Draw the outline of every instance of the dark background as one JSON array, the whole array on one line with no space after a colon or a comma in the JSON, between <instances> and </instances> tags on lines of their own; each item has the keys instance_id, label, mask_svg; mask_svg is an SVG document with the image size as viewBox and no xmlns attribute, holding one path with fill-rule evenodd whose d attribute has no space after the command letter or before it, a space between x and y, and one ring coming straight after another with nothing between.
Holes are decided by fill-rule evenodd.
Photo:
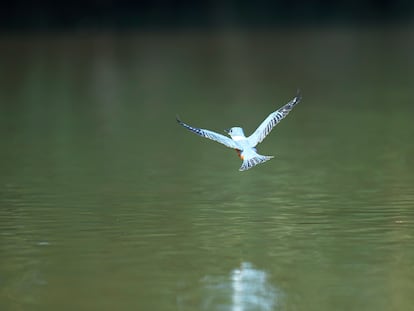
<instances>
[{"instance_id":1,"label":"dark background","mask_svg":"<svg viewBox=\"0 0 414 311\"><path fill-rule=\"evenodd\" d=\"M167 1L163 0L153 1L117 1L113 0L57 1L3 1L0 7L0 30L35 30L92 28L93 29L124 29L135 28L154 29L175 28L254 27L262 27L302 25L351 24L408 23L412 21L414 9L414 1L406 0L369 0L365 1L351 0L330 1L326 0L312 1L293 1L289 0L275 1L194 1Z\"/></svg>"}]
</instances>

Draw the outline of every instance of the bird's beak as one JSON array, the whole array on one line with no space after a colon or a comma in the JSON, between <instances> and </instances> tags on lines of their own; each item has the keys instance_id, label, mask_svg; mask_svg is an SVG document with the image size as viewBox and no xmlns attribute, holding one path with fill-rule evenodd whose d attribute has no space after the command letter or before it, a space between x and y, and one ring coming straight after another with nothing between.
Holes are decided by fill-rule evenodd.
<instances>
[{"instance_id":1,"label":"bird's beak","mask_svg":"<svg viewBox=\"0 0 414 311\"><path fill-rule=\"evenodd\" d=\"M226 132L228 134L230 131L230 129L225 129L224 132Z\"/></svg>"}]
</instances>

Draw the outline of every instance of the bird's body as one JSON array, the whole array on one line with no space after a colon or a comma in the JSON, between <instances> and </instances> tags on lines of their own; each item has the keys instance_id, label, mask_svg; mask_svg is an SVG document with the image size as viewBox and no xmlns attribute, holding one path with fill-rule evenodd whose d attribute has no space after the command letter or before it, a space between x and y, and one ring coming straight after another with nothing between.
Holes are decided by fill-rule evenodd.
<instances>
[{"instance_id":1,"label":"bird's body","mask_svg":"<svg viewBox=\"0 0 414 311\"><path fill-rule=\"evenodd\" d=\"M242 128L240 127L233 127L225 131L230 135L230 138L212 131L193 127L186 124L177 117L177 122L181 125L197 135L219 142L230 148L235 149L238 155L243 162L239 170L242 171L248 170L258 164L263 163L274 157L272 156L264 156L257 153L256 146L258 144L268 135L275 125L279 123L292 109L301 99L299 94L287 104L269 115L259 126L252 135L246 137Z\"/></svg>"},{"instance_id":2,"label":"bird's body","mask_svg":"<svg viewBox=\"0 0 414 311\"><path fill-rule=\"evenodd\" d=\"M272 156L264 156L257 153L257 149L253 146L252 146L247 137L245 137L243 129L239 127L233 127L227 131L233 141L239 146L235 149L239 157L243 162L243 163L240 169L242 171L246 170L260 163L264 163L274 157Z\"/></svg>"}]
</instances>

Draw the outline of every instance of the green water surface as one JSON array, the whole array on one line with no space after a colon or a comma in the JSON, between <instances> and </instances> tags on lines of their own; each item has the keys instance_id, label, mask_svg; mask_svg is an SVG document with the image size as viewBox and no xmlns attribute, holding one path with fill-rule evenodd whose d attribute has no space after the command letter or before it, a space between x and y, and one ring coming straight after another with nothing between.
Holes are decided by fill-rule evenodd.
<instances>
[{"instance_id":1,"label":"green water surface","mask_svg":"<svg viewBox=\"0 0 414 311\"><path fill-rule=\"evenodd\" d=\"M305 310L411 310L414 304L414 30L409 28L337 29L255 31L100 33L25 35L2 35L0 54L0 310ZM240 161L235 151L195 135L176 125L175 114L191 125L219 131L239 124L249 135L268 114L289 101L300 87L304 99L258 147L259 152L276 158L247 172L239 172Z\"/></svg>"}]
</instances>

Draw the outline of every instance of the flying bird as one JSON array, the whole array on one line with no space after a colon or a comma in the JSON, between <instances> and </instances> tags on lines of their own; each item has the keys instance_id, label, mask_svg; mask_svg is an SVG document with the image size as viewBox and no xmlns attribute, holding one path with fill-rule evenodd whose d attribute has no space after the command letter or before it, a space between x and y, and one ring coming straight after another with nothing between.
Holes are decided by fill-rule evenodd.
<instances>
[{"instance_id":1,"label":"flying bird","mask_svg":"<svg viewBox=\"0 0 414 311\"><path fill-rule=\"evenodd\" d=\"M225 136L221 134L209 130L193 127L181 121L178 116L176 117L178 123L190 131L198 135L220 143L230 148L235 149L239 157L243 161L239 171L245 171L261 163L263 163L273 158L273 156L265 156L257 153L256 145L263 141L264 139L279 122L286 117L296 104L300 103L301 97L299 91L296 96L289 102L277 110L271 113L250 136L246 137L242 128L240 127L235 127L225 130L230 137Z\"/></svg>"}]
</instances>

